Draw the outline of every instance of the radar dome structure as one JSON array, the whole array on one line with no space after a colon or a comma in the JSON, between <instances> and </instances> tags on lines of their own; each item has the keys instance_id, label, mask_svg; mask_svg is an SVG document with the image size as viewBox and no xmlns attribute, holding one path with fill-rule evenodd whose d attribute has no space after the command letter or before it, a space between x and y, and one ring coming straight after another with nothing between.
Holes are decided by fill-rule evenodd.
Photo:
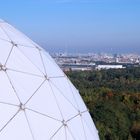
<instances>
[{"instance_id":1,"label":"radar dome structure","mask_svg":"<svg viewBox=\"0 0 140 140\"><path fill-rule=\"evenodd\" d=\"M0 19L0 140L99 140L98 133L86 107L78 91L59 67L51 57L46 51L23 34L19 31L4 21Z\"/></svg>"}]
</instances>

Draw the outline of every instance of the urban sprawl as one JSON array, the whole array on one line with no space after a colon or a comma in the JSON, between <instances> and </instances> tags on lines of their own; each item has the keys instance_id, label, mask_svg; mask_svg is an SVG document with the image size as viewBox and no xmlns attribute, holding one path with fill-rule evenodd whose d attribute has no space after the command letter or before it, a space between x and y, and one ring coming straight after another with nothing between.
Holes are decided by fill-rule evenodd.
<instances>
[{"instance_id":1,"label":"urban sprawl","mask_svg":"<svg viewBox=\"0 0 140 140\"><path fill-rule=\"evenodd\" d=\"M52 56L60 67L65 71L89 71L93 70L110 69L120 69L130 67L139 67L140 65L140 55L136 54L110 54L102 53L98 54L94 53L82 54L76 54L58 53L53 53Z\"/></svg>"}]
</instances>

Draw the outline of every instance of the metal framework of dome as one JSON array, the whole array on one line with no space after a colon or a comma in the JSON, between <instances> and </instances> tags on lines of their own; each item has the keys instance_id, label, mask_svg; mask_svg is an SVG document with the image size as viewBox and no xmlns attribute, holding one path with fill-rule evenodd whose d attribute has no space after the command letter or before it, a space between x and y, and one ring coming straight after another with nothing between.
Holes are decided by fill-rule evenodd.
<instances>
[{"instance_id":1,"label":"metal framework of dome","mask_svg":"<svg viewBox=\"0 0 140 140\"><path fill-rule=\"evenodd\" d=\"M51 57L45 50L38 45L32 41L19 31L6 22L0 19L0 140L99 140L98 133L86 107L77 89L73 85Z\"/></svg>"}]
</instances>

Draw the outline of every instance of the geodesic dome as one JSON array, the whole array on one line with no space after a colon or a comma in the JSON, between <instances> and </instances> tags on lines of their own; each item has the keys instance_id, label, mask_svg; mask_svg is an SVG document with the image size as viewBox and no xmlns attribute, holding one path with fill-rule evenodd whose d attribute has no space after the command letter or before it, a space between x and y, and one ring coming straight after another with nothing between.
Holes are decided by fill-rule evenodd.
<instances>
[{"instance_id":1,"label":"geodesic dome","mask_svg":"<svg viewBox=\"0 0 140 140\"><path fill-rule=\"evenodd\" d=\"M4 21L0 20L0 140L98 140L98 133L86 107L84 103L77 90L47 52L20 32L10 25Z\"/></svg>"}]
</instances>

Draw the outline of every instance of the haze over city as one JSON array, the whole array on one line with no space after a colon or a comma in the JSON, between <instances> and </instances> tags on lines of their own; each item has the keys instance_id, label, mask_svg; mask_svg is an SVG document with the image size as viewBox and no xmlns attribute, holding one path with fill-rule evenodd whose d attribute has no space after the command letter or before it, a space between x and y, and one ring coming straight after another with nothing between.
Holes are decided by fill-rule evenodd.
<instances>
[{"instance_id":1,"label":"haze over city","mask_svg":"<svg viewBox=\"0 0 140 140\"><path fill-rule=\"evenodd\" d=\"M66 51L74 53L84 52L85 53L92 52L123 53L140 53L140 1L138 0L41 0L37 1L33 0L24 1L14 0L2 0L0 6L0 18L1 18L9 22L29 36L32 39L40 45L50 52L64 52Z\"/></svg>"}]
</instances>

